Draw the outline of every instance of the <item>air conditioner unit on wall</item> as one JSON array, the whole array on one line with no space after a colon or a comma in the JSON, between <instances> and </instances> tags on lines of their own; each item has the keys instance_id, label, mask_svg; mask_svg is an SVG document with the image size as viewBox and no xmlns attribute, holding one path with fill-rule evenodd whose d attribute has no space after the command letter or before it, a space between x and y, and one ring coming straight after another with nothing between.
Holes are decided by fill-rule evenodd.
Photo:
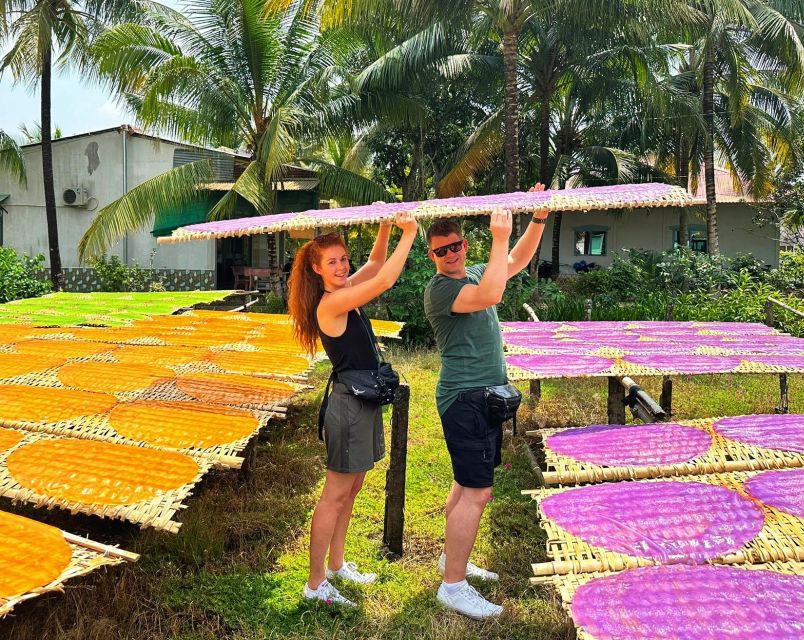
<instances>
[{"instance_id":1,"label":"air conditioner unit on wall","mask_svg":"<svg viewBox=\"0 0 804 640\"><path fill-rule=\"evenodd\" d=\"M64 189L62 196L62 200L64 205L76 207L82 207L86 206L88 201L90 198L88 191L84 186L76 186Z\"/></svg>"}]
</instances>

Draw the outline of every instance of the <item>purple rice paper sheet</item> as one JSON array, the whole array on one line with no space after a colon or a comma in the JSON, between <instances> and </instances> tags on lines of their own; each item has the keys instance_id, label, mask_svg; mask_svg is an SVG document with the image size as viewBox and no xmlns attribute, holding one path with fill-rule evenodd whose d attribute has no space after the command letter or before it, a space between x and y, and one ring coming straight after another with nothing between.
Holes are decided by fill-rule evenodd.
<instances>
[{"instance_id":1,"label":"purple rice paper sheet","mask_svg":"<svg viewBox=\"0 0 804 640\"><path fill-rule=\"evenodd\" d=\"M635 557L648 558L664 564L679 563L700 563L737 551L756 536L764 525L764 512L751 500L726 487L694 482L658 481L654 482L625 482L586 486L567 490L547 497L541 503L542 512L562 528L591 545Z\"/></svg>"},{"instance_id":2,"label":"purple rice paper sheet","mask_svg":"<svg viewBox=\"0 0 804 640\"><path fill-rule=\"evenodd\" d=\"M599 374L610 369L613 364L612 359L595 356L560 355L512 355L506 357L506 363L524 370L539 377L574 377Z\"/></svg>"},{"instance_id":3,"label":"purple rice paper sheet","mask_svg":"<svg viewBox=\"0 0 804 640\"><path fill-rule=\"evenodd\" d=\"M735 371L739 367L741 360L740 356L673 355L659 356L643 356L634 355L623 357L623 363L632 364L657 370L682 374L696 374L723 373Z\"/></svg>"},{"instance_id":4,"label":"purple rice paper sheet","mask_svg":"<svg viewBox=\"0 0 804 640\"><path fill-rule=\"evenodd\" d=\"M767 471L759 474L748 480L745 484L747 491L753 496L765 504L797 517L804 519L804 469L793 469L791 470Z\"/></svg>"},{"instance_id":5,"label":"purple rice paper sheet","mask_svg":"<svg viewBox=\"0 0 804 640\"><path fill-rule=\"evenodd\" d=\"M638 467L673 464L686 462L706 453L712 444L711 436L703 430L671 423L656 423L636 425L594 425L581 428L565 430L547 437L546 446L558 454L566 456L578 461L608 466L631 466Z\"/></svg>"},{"instance_id":6,"label":"purple rice paper sheet","mask_svg":"<svg viewBox=\"0 0 804 640\"><path fill-rule=\"evenodd\" d=\"M746 444L769 449L804 453L804 414L764 414L729 417L718 420L713 425L714 430L727 438Z\"/></svg>"},{"instance_id":7,"label":"purple rice paper sheet","mask_svg":"<svg viewBox=\"0 0 804 640\"><path fill-rule=\"evenodd\" d=\"M574 595L571 609L574 622L596 640L630 639L653 640L791 640L804 638L804 577L763 570L753 570L724 566L691 566L680 565L635 568L590 581L579 588Z\"/></svg>"}]
</instances>

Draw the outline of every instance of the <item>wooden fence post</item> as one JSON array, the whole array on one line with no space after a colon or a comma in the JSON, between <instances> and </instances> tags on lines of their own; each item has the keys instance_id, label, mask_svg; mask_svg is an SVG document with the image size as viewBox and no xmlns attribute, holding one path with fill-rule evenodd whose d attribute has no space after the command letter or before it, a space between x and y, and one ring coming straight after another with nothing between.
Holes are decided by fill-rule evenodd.
<instances>
[{"instance_id":1,"label":"wooden fence post","mask_svg":"<svg viewBox=\"0 0 804 640\"><path fill-rule=\"evenodd\" d=\"M618 377L610 376L608 379L608 424L625 424L626 417L625 398L625 391Z\"/></svg>"},{"instance_id":2,"label":"wooden fence post","mask_svg":"<svg viewBox=\"0 0 804 640\"><path fill-rule=\"evenodd\" d=\"M784 373L779 375L780 391L780 402L774 411L778 414L785 414L789 413L789 397L788 374Z\"/></svg>"},{"instance_id":3,"label":"wooden fence post","mask_svg":"<svg viewBox=\"0 0 804 640\"><path fill-rule=\"evenodd\" d=\"M409 385L401 384L397 389L392 407L391 432L390 461L386 476L386 495L384 521L383 542L385 553L389 558L398 558L402 556L403 548L405 496L410 390Z\"/></svg>"},{"instance_id":4,"label":"wooden fence post","mask_svg":"<svg viewBox=\"0 0 804 640\"><path fill-rule=\"evenodd\" d=\"M593 303L592 299L585 299L585 321L591 321L592 319Z\"/></svg>"},{"instance_id":5,"label":"wooden fence post","mask_svg":"<svg viewBox=\"0 0 804 640\"><path fill-rule=\"evenodd\" d=\"M660 405L667 415L668 417L672 415L672 395L673 389L672 378L666 375L662 377L662 387L659 402ZM666 308L665 321L673 321L674 304L669 301Z\"/></svg>"}]
</instances>

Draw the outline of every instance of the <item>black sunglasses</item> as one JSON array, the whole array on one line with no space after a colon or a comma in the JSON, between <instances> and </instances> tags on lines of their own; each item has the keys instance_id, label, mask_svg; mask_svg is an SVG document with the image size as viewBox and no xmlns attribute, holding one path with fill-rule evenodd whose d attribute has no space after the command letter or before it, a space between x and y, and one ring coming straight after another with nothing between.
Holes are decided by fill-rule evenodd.
<instances>
[{"instance_id":1,"label":"black sunglasses","mask_svg":"<svg viewBox=\"0 0 804 640\"><path fill-rule=\"evenodd\" d=\"M443 258L447 253L449 251L456 254L463 249L463 245L464 239L456 242L452 243L433 249L432 250L433 254L439 258Z\"/></svg>"}]
</instances>

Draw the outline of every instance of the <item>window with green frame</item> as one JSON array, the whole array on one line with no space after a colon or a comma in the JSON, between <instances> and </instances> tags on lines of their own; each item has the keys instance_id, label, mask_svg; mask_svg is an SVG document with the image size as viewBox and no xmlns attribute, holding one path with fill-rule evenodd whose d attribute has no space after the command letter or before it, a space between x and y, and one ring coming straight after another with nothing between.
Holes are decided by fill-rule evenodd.
<instances>
[{"instance_id":1,"label":"window with green frame","mask_svg":"<svg viewBox=\"0 0 804 640\"><path fill-rule=\"evenodd\" d=\"M697 252L706 253L708 248L706 226L704 225L688 225L688 239L690 249ZM680 245L679 234L679 226L672 226L672 245L674 249Z\"/></svg>"},{"instance_id":2,"label":"window with green frame","mask_svg":"<svg viewBox=\"0 0 804 640\"><path fill-rule=\"evenodd\" d=\"M607 243L608 227L592 226L574 227L574 255L579 256L603 256L607 254Z\"/></svg>"}]
</instances>

